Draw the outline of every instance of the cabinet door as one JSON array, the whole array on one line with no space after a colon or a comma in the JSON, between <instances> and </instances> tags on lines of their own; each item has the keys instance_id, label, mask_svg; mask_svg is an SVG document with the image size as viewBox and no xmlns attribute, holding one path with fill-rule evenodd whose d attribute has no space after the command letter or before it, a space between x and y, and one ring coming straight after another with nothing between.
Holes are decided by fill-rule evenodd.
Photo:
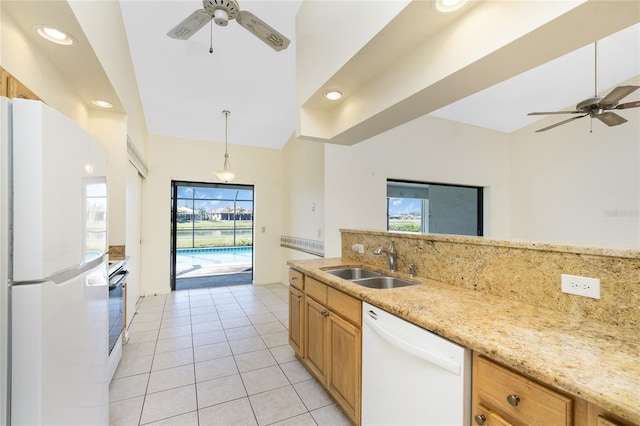
<instances>
[{"instance_id":1,"label":"cabinet door","mask_svg":"<svg viewBox=\"0 0 640 426\"><path fill-rule=\"evenodd\" d=\"M289 288L289 341L295 352L298 357L304 358L303 332L304 320L303 322L304 302L304 297L303 293L291 285Z\"/></svg>"},{"instance_id":2,"label":"cabinet door","mask_svg":"<svg viewBox=\"0 0 640 426\"><path fill-rule=\"evenodd\" d=\"M328 314L328 310L322 305L318 303L309 297L304 297L304 318L305 326L304 330L305 338L304 342L305 354L304 358L307 366L322 384L326 384L327 353L326 349Z\"/></svg>"},{"instance_id":3,"label":"cabinet door","mask_svg":"<svg viewBox=\"0 0 640 426\"><path fill-rule=\"evenodd\" d=\"M356 425L360 423L361 379L361 330L332 312L329 316L328 331L328 353L327 388Z\"/></svg>"}]
</instances>

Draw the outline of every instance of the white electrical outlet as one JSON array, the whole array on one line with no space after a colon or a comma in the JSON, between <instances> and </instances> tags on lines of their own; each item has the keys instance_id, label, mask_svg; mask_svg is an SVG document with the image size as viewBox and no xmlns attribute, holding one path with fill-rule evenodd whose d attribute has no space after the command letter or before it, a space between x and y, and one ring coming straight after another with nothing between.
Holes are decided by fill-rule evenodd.
<instances>
[{"instance_id":1,"label":"white electrical outlet","mask_svg":"<svg viewBox=\"0 0 640 426\"><path fill-rule=\"evenodd\" d=\"M356 252L360 254L364 254L364 245L362 244L353 244L352 247L352 251Z\"/></svg>"},{"instance_id":2,"label":"white electrical outlet","mask_svg":"<svg viewBox=\"0 0 640 426\"><path fill-rule=\"evenodd\" d=\"M561 280L562 292L582 296L596 299L600 299L600 279L564 274L561 274Z\"/></svg>"}]
</instances>

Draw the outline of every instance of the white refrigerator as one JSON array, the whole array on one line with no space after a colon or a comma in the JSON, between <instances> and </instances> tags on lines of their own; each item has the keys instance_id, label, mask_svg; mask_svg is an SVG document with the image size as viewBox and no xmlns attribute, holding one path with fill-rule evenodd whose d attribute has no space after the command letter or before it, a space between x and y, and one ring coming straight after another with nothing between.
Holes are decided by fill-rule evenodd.
<instances>
[{"instance_id":1,"label":"white refrigerator","mask_svg":"<svg viewBox=\"0 0 640 426\"><path fill-rule=\"evenodd\" d=\"M0 98L0 252L2 284L0 288L0 359L2 392L0 425L89 425L108 424L108 388L107 367L108 345L107 208L107 152L101 144L71 120L39 101Z\"/></svg>"}]
</instances>

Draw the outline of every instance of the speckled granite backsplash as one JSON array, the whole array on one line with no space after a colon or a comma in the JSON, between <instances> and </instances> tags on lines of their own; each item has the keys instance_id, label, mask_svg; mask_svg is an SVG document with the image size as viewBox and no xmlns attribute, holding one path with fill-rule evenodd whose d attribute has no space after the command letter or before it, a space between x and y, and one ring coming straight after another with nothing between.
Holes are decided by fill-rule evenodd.
<instances>
[{"instance_id":1,"label":"speckled granite backsplash","mask_svg":"<svg viewBox=\"0 0 640 426\"><path fill-rule=\"evenodd\" d=\"M112 260L121 260L125 258L125 246L123 245L110 245L109 248L109 259Z\"/></svg>"},{"instance_id":2,"label":"speckled granite backsplash","mask_svg":"<svg viewBox=\"0 0 640 426\"><path fill-rule=\"evenodd\" d=\"M468 237L430 234L422 235L363 230L342 230L342 257L345 262L361 263L387 268L386 256L377 256L372 253L378 245L387 248L393 238L398 253L397 270L406 275L410 263L415 264L415 275L462 287L471 289L518 301L600 321L627 328L640 329L640 251L607 249L562 245L515 242L486 239L482 237ZM562 273L601 279L601 300L561 293L561 280ZM365 254L359 254L352 250L352 244L364 244Z\"/></svg>"}]
</instances>

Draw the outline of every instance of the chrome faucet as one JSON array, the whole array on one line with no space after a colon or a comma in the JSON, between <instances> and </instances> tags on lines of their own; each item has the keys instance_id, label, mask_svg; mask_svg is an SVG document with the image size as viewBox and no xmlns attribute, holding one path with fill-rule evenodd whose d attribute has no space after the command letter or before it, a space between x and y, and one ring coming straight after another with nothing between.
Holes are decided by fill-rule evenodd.
<instances>
[{"instance_id":1,"label":"chrome faucet","mask_svg":"<svg viewBox=\"0 0 640 426\"><path fill-rule=\"evenodd\" d=\"M381 246L375 249L373 253L375 255L379 255L383 253L387 254L387 258L389 266L389 272L396 272L395 266L397 258L397 252L395 249L394 241L392 240L390 245L388 249L385 249Z\"/></svg>"}]
</instances>

